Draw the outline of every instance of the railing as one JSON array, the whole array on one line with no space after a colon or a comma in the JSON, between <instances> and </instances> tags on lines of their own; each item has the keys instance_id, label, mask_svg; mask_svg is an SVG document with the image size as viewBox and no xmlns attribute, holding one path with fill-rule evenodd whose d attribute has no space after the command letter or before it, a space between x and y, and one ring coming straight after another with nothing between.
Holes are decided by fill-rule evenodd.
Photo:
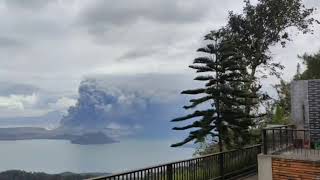
<instances>
[{"instance_id":1,"label":"railing","mask_svg":"<svg viewBox=\"0 0 320 180\"><path fill-rule=\"evenodd\" d=\"M137 170L116 174L109 176L93 178L90 180L205 180L232 179L253 173L257 172L257 156L261 151L261 144L241 149L223 152L190 159L186 160L169 163Z\"/></svg>"},{"instance_id":2,"label":"railing","mask_svg":"<svg viewBox=\"0 0 320 180\"><path fill-rule=\"evenodd\" d=\"M316 156L320 157L320 139L318 138L320 134L320 130L316 129L301 129L301 130L286 127L282 128L269 128L263 129L262 136L263 134L263 154L280 154L300 156Z\"/></svg>"}]
</instances>

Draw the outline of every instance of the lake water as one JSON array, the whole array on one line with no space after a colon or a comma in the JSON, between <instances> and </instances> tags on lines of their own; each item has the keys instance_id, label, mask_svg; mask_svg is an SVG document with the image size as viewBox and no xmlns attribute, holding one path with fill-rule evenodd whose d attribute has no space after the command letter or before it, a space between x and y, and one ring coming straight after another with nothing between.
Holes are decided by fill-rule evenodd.
<instances>
[{"instance_id":1,"label":"lake water","mask_svg":"<svg viewBox=\"0 0 320 180\"><path fill-rule=\"evenodd\" d=\"M194 151L194 148L169 148L170 144L177 141L169 140L124 140L118 143L103 145L78 145L69 143L69 141L57 140L26 140L22 141L0 141L0 171L12 169L18 169L28 171L39 171L49 173L58 173L67 171L76 172L112 172L112 173L149 166L167 162L189 158L191 158Z\"/></svg>"}]
</instances>

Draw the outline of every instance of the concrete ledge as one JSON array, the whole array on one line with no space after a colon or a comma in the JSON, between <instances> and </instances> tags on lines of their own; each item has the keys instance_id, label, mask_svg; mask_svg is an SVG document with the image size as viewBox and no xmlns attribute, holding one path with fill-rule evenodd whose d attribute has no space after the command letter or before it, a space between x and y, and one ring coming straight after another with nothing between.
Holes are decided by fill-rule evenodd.
<instances>
[{"instance_id":1,"label":"concrete ledge","mask_svg":"<svg viewBox=\"0 0 320 180\"><path fill-rule=\"evenodd\" d=\"M272 180L272 156L270 155L259 154L258 157L258 179L261 180Z\"/></svg>"}]
</instances>

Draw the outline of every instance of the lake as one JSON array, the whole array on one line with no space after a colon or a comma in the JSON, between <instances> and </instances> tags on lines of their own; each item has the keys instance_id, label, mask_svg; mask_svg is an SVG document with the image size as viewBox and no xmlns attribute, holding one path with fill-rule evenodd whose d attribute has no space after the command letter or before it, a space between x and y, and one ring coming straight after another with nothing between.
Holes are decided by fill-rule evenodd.
<instances>
[{"instance_id":1,"label":"lake","mask_svg":"<svg viewBox=\"0 0 320 180\"><path fill-rule=\"evenodd\" d=\"M191 158L194 151L194 148L171 148L169 144L176 142L175 140L139 140L132 139L128 140L124 140L118 143L102 145L82 145L72 144L68 141L60 140L34 140L12 141L0 141L0 171L3 171L11 169L18 169L28 171L33 171L51 173L59 173L69 171L78 173L91 172L108 172L112 173L154 165L167 162Z\"/></svg>"}]
</instances>

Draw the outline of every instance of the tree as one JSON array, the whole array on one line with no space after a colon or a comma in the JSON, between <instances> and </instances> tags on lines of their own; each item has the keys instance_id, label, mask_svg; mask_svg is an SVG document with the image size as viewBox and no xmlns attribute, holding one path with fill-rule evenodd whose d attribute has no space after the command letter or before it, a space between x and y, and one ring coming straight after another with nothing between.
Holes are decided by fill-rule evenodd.
<instances>
[{"instance_id":1,"label":"tree","mask_svg":"<svg viewBox=\"0 0 320 180\"><path fill-rule=\"evenodd\" d=\"M277 92L278 97L278 101L277 99L276 103L283 108L285 112L290 112L291 108L290 89L290 85L291 83L284 80L280 80L280 83L274 86ZM289 114L285 114L288 116L289 116Z\"/></svg>"},{"instance_id":2,"label":"tree","mask_svg":"<svg viewBox=\"0 0 320 180\"><path fill-rule=\"evenodd\" d=\"M273 106L274 111L273 112L272 111L273 115L271 123L278 124L288 124L289 122L291 108L291 104L290 85L292 83L281 80L280 79L280 83L275 85L274 88L275 88L277 92L278 98L274 101Z\"/></svg>"},{"instance_id":3,"label":"tree","mask_svg":"<svg viewBox=\"0 0 320 180\"><path fill-rule=\"evenodd\" d=\"M287 120L285 116L285 114L284 107L283 109L280 105L276 105L275 111L274 114L272 123L275 124L287 124Z\"/></svg>"},{"instance_id":4,"label":"tree","mask_svg":"<svg viewBox=\"0 0 320 180\"><path fill-rule=\"evenodd\" d=\"M301 67L300 63L297 64L296 73L293 78L294 80L298 80L301 79Z\"/></svg>"},{"instance_id":5,"label":"tree","mask_svg":"<svg viewBox=\"0 0 320 180\"><path fill-rule=\"evenodd\" d=\"M207 110L197 110L192 114L172 120L175 121L182 121L200 117L203 119L197 120L187 126L173 128L177 130L199 129L190 132L189 136L183 141L172 146L179 146L196 139L198 143L208 135L220 137L212 140L218 140L221 149L223 143L229 144L233 137L239 137L238 144L247 134L249 128L255 126L254 117L260 117L259 110L259 105L269 97L265 94L260 92L261 86L260 79L267 76L266 71L271 75L281 76L279 70L284 69L281 64L273 62L270 53L270 47L280 43L284 47L287 41L290 40L290 34L288 28L296 27L298 31L305 33L313 32L310 27L316 20L310 17L315 9L306 9L301 0L258 0L257 5L252 5L249 0L245 0L245 6L242 14L237 14L230 12L229 19L227 25L216 31L213 31L205 38L214 42L206 47L198 50L208 54L211 58L197 58L193 64L202 64L203 66L194 65L189 66L199 72L211 72L212 74L205 76L199 76L194 80L204 81L208 81L204 88L185 91L181 94L206 95L197 99L190 100L191 106L185 106L186 109L195 108L199 108L200 104L210 102Z\"/></svg>"},{"instance_id":6,"label":"tree","mask_svg":"<svg viewBox=\"0 0 320 180\"><path fill-rule=\"evenodd\" d=\"M291 82L287 82L283 80L279 82L281 83L274 86L276 90L278 95L278 99L274 101L273 107L274 105L273 117L271 122L273 123L280 124L288 124L289 122L290 113L291 109L291 103L290 86ZM297 56L304 61L302 63L306 65L306 69L305 71L301 73L301 68L300 63L297 64L297 68L296 73L293 78L293 80L303 80L316 79L320 79L320 50L318 53L311 55L305 54L302 56Z\"/></svg>"},{"instance_id":7,"label":"tree","mask_svg":"<svg viewBox=\"0 0 320 180\"><path fill-rule=\"evenodd\" d=\"M305 8L301 0L258 0L257 5L252 5L249 0L245 0L245 5L243 13L239 15L232 12L230 14L227 26L233 34L237 34L236 42L238 47L244 56L243 60L246 61L247 67L250 73L250 80L247 84L247 89L251 91L254 95L256 93L261 89L257 88L260 84L259 78L266 78L269 71L269 75L273 75L280 77L280 72L284 67L280 64L272 61L272 58L270 54L270 47L278 44L279 42L284 48L287 41L291 40L290 34L288 29L294 27L299 31L303 33L308 33L313 31L309 28L316 20L311 17L312 13L314 12L314 8ZM246 108L249 115L252 107L248 106Z\"/></svg>"},{"instance_id":8,"label":"tree","mask_svg":"<svg viewBox=\"0 0 320 180\"><path fill-rule=\"evenodd\" d=\"M305 53L303 56L299 56L299 58L303 60L303 64L306 65L306 70L298 76L297 80L303 80L316 79L320 79L320 51L318 52L310 55Z\"/></svg>"},{"instance_id":9,"label":"tree","mask_svg":"<svg viewBox=\"0 0 320 180\"><path fill-rule=\"evenodd\" d=\"M174 130L185 130L197 128L197 130L191 131L188 137L183 141L172 146L180 146L194 140L201 141L210 135L214 141L219 141L219 150L223 151L223 144L230 146L233 144L243 144L248 136L249 128L253 125L252 120L253 116L246 114L245 109L249 102L251 106L257 105L258 101L245 102L246 99L257 99L258 96L252 94L245 89L245 86L249 76L245 63L241 60L242 56L235 43L235 37L225 29L210 32L204 39L210 42L207 46L197 50L207 55L196 58L190 68L195 69L197 73L201 74L194 80L206 82L205 87L201 88L183 91L182 94L194 95L196 98L190 100L191 104L183 107L186 109L194 108L204 104L205 110L196 110L191 114L171 120L175 122L183 121L198 118L194 122L186 126L180 127L175 127Z\"/></svg>"}]
</instances>

